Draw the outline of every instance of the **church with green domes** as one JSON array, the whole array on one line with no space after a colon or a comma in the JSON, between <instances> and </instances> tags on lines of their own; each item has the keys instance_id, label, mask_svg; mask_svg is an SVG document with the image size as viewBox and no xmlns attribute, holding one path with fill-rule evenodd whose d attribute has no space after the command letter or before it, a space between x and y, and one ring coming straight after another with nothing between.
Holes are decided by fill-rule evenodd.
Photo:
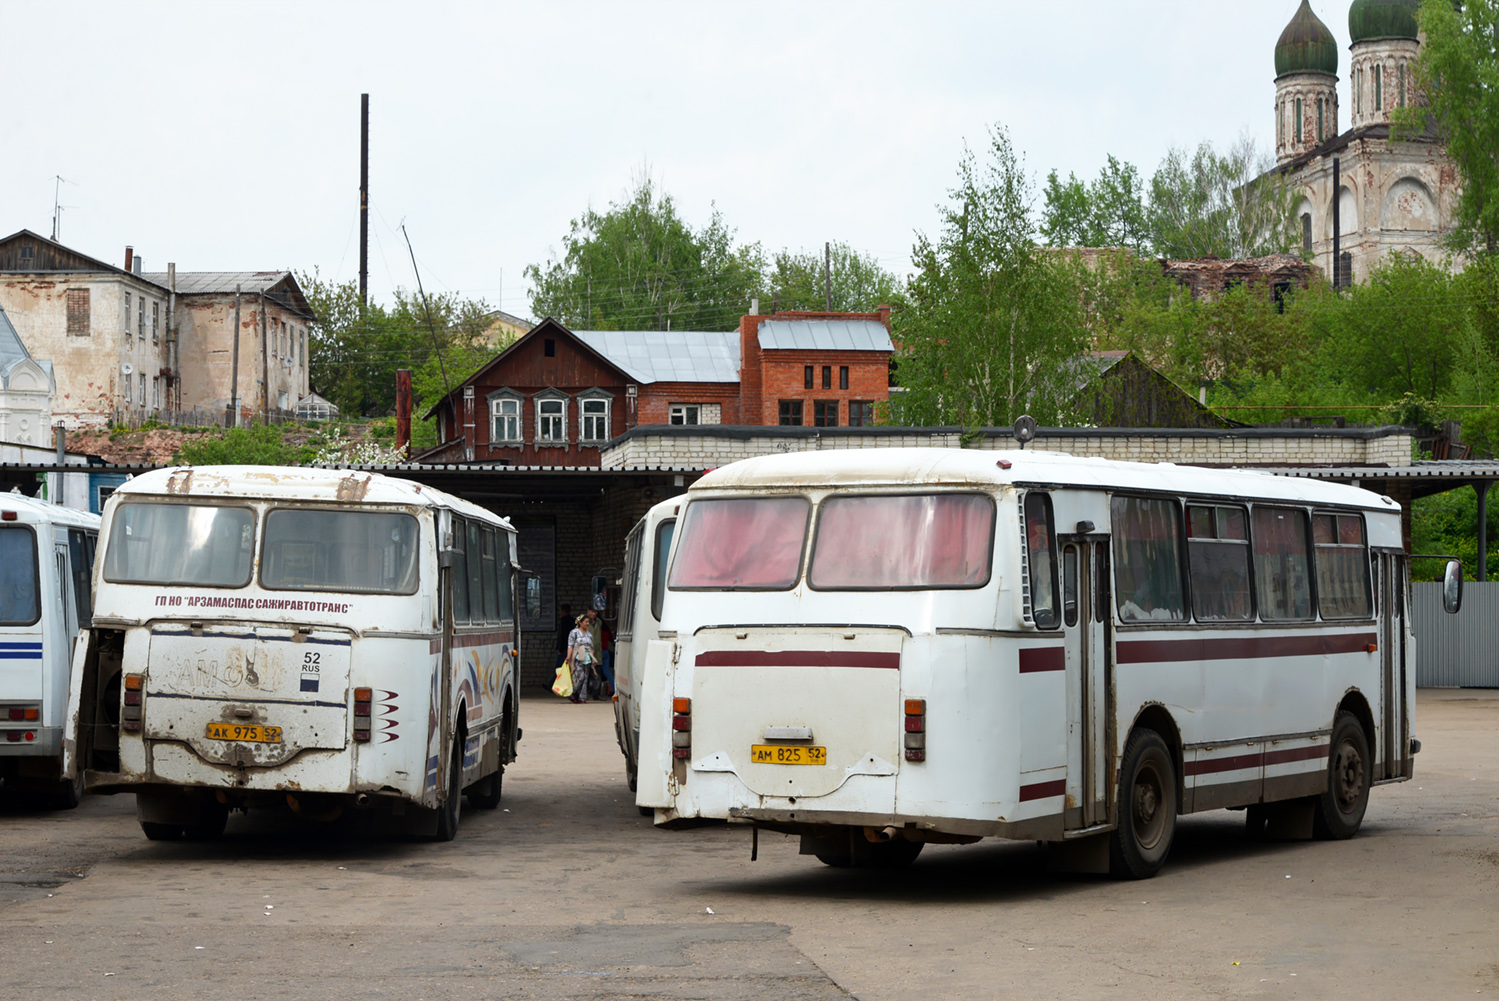
<instances>
[{"instance_id":1,"label":"church with green domes","mask_svg":"<svg viewBox=\"0 0 1499 1001\"><path fill-rule=\"evenodd\" d=\"M1296 212L1303 248L1330 278L1334 273L1334 198L1337 204L1344 281L1362 282L1382 259L1393 252L1414 252L1438 263L1446 256L1439 240L1450 228L1459 182L1456 170L1439 141L1425 136L1396 142L1390 139L1391 111L1418 100L1412 65L1421 47L1416 15L1420 0L1353 0L1348 13L1351 42L1346 94L1352 107L1346 131L1341 125L1339 91L1339 53L1336 40L1306 0L1302 2L1275 46L1275 169L1299 196Z\"/></svg>"}]
</instances>

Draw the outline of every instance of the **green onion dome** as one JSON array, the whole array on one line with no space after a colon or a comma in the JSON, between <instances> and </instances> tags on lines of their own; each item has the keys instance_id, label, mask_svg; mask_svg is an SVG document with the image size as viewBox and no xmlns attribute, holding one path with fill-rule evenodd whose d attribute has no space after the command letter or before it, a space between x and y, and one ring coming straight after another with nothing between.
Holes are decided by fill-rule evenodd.
<instances>
[{"instance_id":1,"label":"green onion dome","mask_svg":"<svg viewBox=\"0 0 1499 1001\"><path fill-rule=\"evenodd\" d=\"M1420 0L1354 0L1348 13L1351 43L1382 39L1417 39L1418 26L1416 16L1420 6Z\"/></svg>"},{"instance_id":2,"label":"green onion dome","mask_svg":"<svg viewBox=\"0 0 1499 1001\"><path fill-rule=\"evenodd\" d=\"M1275 67L1277 77L1299 72L1316 72L1336 76L1338 68L1338 47L1332 33L1311 9L1308 0L1302 0L1301 5L1282 33L1275 47Z\"/></svg>"}]
</instances>

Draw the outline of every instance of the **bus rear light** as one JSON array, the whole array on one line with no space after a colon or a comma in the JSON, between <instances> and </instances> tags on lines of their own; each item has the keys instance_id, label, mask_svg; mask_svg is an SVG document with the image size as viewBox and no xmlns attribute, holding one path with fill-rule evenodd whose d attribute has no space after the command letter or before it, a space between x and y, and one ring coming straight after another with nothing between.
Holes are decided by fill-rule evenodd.
<instances>
[{"instance_id":1,"label":"bus rear light","mask_svg":"<svg viewBox=\"0 0 1499 1001\"><path fill-rule=\"evenodd\" d=\"M39 709L35 707L14 706L8 708L8 718L13 721L37 721L39 718Z\"/></svg>"},{"instance_id":2,"label":"bus rear light","mask_svg":"<svg viewBox=\"0 0 1499 1001\"><path fill-rule=\"evenodd\" d=\"M35 739L35 733L32 731L26 731L24 739L29 742L36 740Z\"/></svg>"},{"instance_id":3,"label":"bus rear light","mask_svg":"<svg viewBox=\"0 0 1499 1001\"><path fill-rule=\"evenodd\" d=\"M362 687L354 689L353 722L353 739L357 742L367 742L371 741L372 689L367 687Z\"/></svg>"},{"instance_id":4,"label":"bus rear light","mask_svg":"<svg viewBox=\"0 0 1499 1001\"><path fill-rule=\"evenodd\" d=\"M7 521L13 521L17 520L17 513L11 509L6 511L0 512L0 520Z\"/></svg>"},{"instance_id":5,"label":"bus rear light","mask_svg":"<svg viewBox=\"0 0 1499 1001\"><path fill-rule=\"evenodd\" d=\"M674 759L686 759L691 757L691 699L683 697L674 697L673 702L672 735L672 753Z\"/></svg>"},{"instance_id":6,"label":"bus rear light","mask_svg":"<svg viewBox=\"0 0 1499 1001\"><path fill-rule=\"evenodd\" d=\"M140 674L126 674L123 678L123 693L120 723L122 730L133 732L140 731L142 727L143 695L144 676Z\"/></svg>"},{"instance_id":7,"label":"bus rear light","mask_svg":"<svg viewBox=\"0 0 1499 1001\"><path fill-rule=\"evenodd\" d=\"M19 742L22 737L22 731L10 731L5 734L8 742Z\"/></svg>"},{"instance_id":8,"label":"bus rear light","mask_svg":"<svg viewBox=\"0 0 1499 1001\"><path fill-rule=\"evenodd\" d=\"M925 711L926 703L924 699L906 699L904 703L904 756L906 761L919 762L925 761Z\"/></svg>"}]
</instances>

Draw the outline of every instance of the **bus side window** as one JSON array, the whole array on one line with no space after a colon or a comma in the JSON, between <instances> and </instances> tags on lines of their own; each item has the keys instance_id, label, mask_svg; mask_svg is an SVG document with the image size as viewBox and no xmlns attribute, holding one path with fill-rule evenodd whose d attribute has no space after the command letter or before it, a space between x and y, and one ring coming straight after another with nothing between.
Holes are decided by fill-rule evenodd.
<instances>
[{"instance_id":1,"label":"bus side window","mask_svg":"<svg viewBox=\"0 0 1499 1001\"><path fill-rule=\"evenodd\" d=\"M1030 491L1024 500L1026 550L1029 579L1029 595L1033 622L1039 628L1048 629L1055 628L1058 623L1056 604L1057 586L1057 571L1052 526L1052 508L1048 494Z\"/></svg>"},{"instance_id":2,"label":"bus side window","mask_svg":"<svg viewBox=\"0 0 1499 1001\"><path fill-rule=\"evenodd\" d=\"M1064 547L1062 568L1063 584L1063 604L1064 624L1069 628L1075 626L1078 620L1078 552L1076 546L1070 545Z\"/></svg>"},{"instance_id":3,"label":"bus side window","mask_svg":"<svg viewBox=\"0 0 1499 1001\"><path fill-rule=\"evenodd\" d=\"M484 617L491 622L496 622L500 619L498 599L498 572L496 556L496 544L495 529L485 526L481 529L482 549L482 584L484 603Z\"/></svg>"},{"instance_id":4,"label":"bus side window","mask_svg":"<svg viewBox=\"0 0 1499 1001\"><path fill-rule=\"evenodd\" d=\"M627 637L632 634L640 565L640 547L643 536L643 523L639 523L629 534L626 541L624 570L619 615L616 633Z\"/></svg>"},{"instance_id":5,"label":"bus side window","mask_svg":"<svg viewBox=\"0 0 1499 1001\"><path fill-rule=\"evenodd\" d=\"M1255 505L1251 519L1254 572L1260 618L1264 620L1309 620L1313 618L1306 512L1300 509Z\"/></svg>"},{"instance_id":6,"label":"bus side window","mask_svg":"<svg viewBox=\"0 0 1499 1001\"><path fill-rule=\"evenodd\" d=\"M466 554L466 523L456 515L451 517L452 544L454 552L450 580L452 592L452 618L455 623L467 621L469 617L468 604L468 574Z\"/></svg>"},{"instance_id":7,"label":"bus side window","mask_svg":"<svg viewBox=\"0 0 1499 1001\"><path fill-rule=\"evenodd\" d=\"M1095 544L1093 571L1097 589L1093 604L1094 619L1099 622L1103 622L1110 606L1109 595L1109 564L1108 559L1109 549L1106 543L1100 542Z\"/></svg>"},{"instance_id":8,"label":"bus side window","mask_svg":"<svg viewBox=\"0 0 1499 1001\"><path fill-rule=\"evenodd\" d=\"M483 553L481 539L481 526L476 522L466 522L467 534L466 556L467 554L469 621L478 623L484 621Z\"/></svg>"},{"instance_id":9,"label":"bus side window","mask_svg":"<svg viewBox=\"0 0 1499 1001\"><path fill-rule=\"evenodd\" d=\"M1180 526L1177 503L1171 500L1114 496L1111 501L1111 509L1118 610L1121 621L1185 621L1186 614L1182 572Z\"/></svg>"},{"instance_id":10,"label":"bus side window","mask_svg":"<svg viewBox=\"0 0 1499 1001\"><path fill-rule=\"evenodd\" d=\"M652 598L651 605L653 617L659 622L661 618L666 587L666 577L669 551L674 536L675 518L661 522L657 529L654 556L655 560L652 584Z\"/></svg>"},{"instance_id":11,"label":"bus side window","mask_svg":"<svg viewBox=\"0 0 1499 1001\"><path fill-rule=\"evenodd\" d=\"M513 622L515 618L515 599L513 591L514 579L514 569L509 558L509 534L503 531L498 533L499 550L498 585L499 609L500 619L505 622Z\"/></svg>"},{"instance_id":12,"label":"bus side window","mask_svg":"<svg viewBox=\"0 0 1499 1001\"><path fill-rule=\"evenodd\" d=\"M80 530L69 530L69 559L79 628L87 628L91 627L91 574L94 548L87 533Z\"/></svg>"},{"instance_id":13,"label":"bus side window","mask_svg":"<svg viewBox=\"0 0 1499 1001\"><path fill-rule=\"evenodd\" d=\"M1314 549L1319 610L1324 619L1343 618L1366 618L1372 614L1372 607L1368 571L1369 563L1362 518L1359 514L1340 514L1317 512L1313 514Z\"/></svg>"},{"instance_id":14,"label":"bus side window","mask_svg":"<svg viewBox=\"0 0 1499 1001\"><path fill-rule=\"evenodd\" d=\"M1195 616L1198 622L1219 621L1246 621L1254 617L1250 589L1248 529L1245 510L1238 507L1187 505L1189 572Z\"/></svg>"}]
</instances>

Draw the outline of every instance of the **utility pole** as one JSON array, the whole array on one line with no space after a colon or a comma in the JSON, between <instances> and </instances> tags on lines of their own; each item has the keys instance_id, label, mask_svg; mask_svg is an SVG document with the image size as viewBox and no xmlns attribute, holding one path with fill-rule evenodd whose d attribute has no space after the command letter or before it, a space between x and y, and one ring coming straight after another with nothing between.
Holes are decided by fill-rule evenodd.
<instances>
[{"instance_id":1,"label":"utility pole","mask_svg":"<svg viewBox=\"0 0 1499 1001\"><path fill-rule=\"evenodd\" d=\"M241 284L236 284L234 315L234 333L232 359L230 404L226 420L226 427L237 427L239 414L238 379L241 324Z\"/></svg>"},{"instance_id":2,"label":"utility pole","mask_svg":"<svg viewBox=\"0 0 1499 1001\"><path fill-rule=\"evenodd\" d=\"M832 302L830 272L830 242L825 242L825 256L824 269L826 310L832 313Z\"/></svg>"},{"instance_id":3,"label":"utility pole","mask_svg":"<svg viewBox=\"0 0 1499 1001\"><path fill-rule=\"evenodd\" d=\"M367 306L368 254L368 200L369 136L369 94L364 92L361 96L361 140L360 163L360 256L359 287L361 311Z\"/></svg>"},{"instance_id":4,"label":"utility pole","mask_svg":"<svg viewBox=\"0 0 1499 1001\"><path fill-rule=\"evenodd\" d=\"M262 290L260 298L261 349L263 366L262 379L262 416L263 424L269 425L269 363L268 340L268 323L267 319L265 294Z\"/></svg>"}]
</instances>

